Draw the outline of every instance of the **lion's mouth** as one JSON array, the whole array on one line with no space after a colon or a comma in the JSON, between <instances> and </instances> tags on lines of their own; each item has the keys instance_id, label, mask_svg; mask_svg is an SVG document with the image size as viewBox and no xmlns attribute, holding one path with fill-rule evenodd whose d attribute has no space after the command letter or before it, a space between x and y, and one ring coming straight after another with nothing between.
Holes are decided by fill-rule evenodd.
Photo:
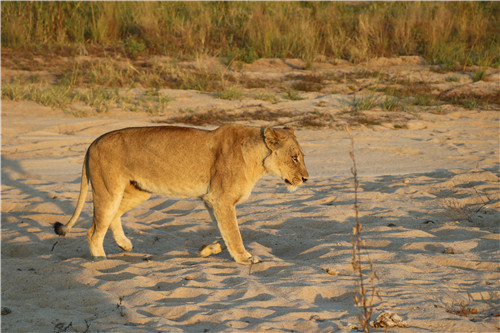
<instances>
[{"instance_id":1,"label":"lion's mouth","mask_svg":"<svg viewBox=\"0 0 500 333\"><path fill-rule=\"evenodd\" d=\"M285 178L284 181L287 186L286 186L289 192L293 192L297 189L297 185L292 183L290 180Z\"/></svg>"},{"instance_id":2,"label":"lion's mouth","mask_svg":"<svg viewBox=\"0 0 500 333\"><path fill-rule=\"evenodd\" d=\"M284 182L288 185L291 186L296 186L302 183L308 182L306 181L309 180L305 177L300 178L302 179L295 178L293 182L286 178L284 178Z\"/></svg>"}]
</instances>

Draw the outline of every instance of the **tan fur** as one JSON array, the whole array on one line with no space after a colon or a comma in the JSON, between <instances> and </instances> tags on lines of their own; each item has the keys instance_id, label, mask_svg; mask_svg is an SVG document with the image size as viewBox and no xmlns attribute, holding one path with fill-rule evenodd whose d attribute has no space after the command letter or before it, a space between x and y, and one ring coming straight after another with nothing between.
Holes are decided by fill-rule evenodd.
<instances>
[{"instance_id":1,"label":"tan fur","mask_svg":"<svg viewBox=\"0 0 500 333\"><path fill-rule=\"evenodd\" d=\"M308 175L304 162L304 154L299 145L292 129L257 128L235 125L225 125L213 131L167 126L123 129L105 134L93 142L88 149L84 162L80 195L75 213L67 224L55 223L56 234L65 235L75 223L84 204L89 179L92 185L94 209L93 224L88 233L88 238L91 255L96 258L105 258L103 242L107 229L111 229L116 242L124 251L132 250L132 243L124 234L120 218L122 214L148 199L152 193L175 197L202 198L223 239L222 245L216 242L200 249L200 255L205 256L220 252L227 246L230 254L239 264L249 264L261 261L245 250L236 219L235 205L248 198L256 181L267 173L279 176L292 191L307 179Z\"/></svg>"}]
</instances>

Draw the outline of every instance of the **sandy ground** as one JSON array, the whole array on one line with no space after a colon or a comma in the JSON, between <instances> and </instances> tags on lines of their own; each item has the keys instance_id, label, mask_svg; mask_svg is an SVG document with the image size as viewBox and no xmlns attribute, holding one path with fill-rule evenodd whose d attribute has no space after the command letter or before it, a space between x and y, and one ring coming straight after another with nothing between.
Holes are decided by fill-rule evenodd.
<instances>
[{"instance_id":1,"label":"sandy ground","mask_svg":"<svg viewBox=\"0 0 500 333\"><path fill-rule=\"evenodd\" d=\"M79 190L81 165L86 148L100 134L121 127L151 125L163 117L137 113L116 112L80 118L30 102L15 102L3 100L2 111L1 269L2 305L12 312L1 317L4 332L142 332L163 331L210 332L219 331L324 332L353 330L360 310L354 306L356 276L352 269L351 236L354 220L350 146L346 131L331 129L298 129L297 134L305 152L310 181L294 193L289 193L279 179L266 176L258 182L249 200L238 206L237 212L244 241L250 252L263 258L265 262L249 267L240 266L231 260L227 252L207 258L197 257L198 248L215 240L218 236L201 201L154 197L123 217L125 231L134 244L133 252L123 253L108 234L105 243L108 261L90 262L86 237L92 214L91 193L76 228L64 238L53 234L52 224L57 221L65 222L72 214ZM352 130L360 180L360 218L367 249L379 278L375 284L381 298L374 301L374 318L386 309L399 314L409 325L404 332L494 332L500 329L499 219L499 112L457 109L443 114L422 113L408 129L397 130L382 126L358 127ZM225 103L198 92L173 90L166 93L176 97L174 104ZM297 108L313 107L317 100L297 101ZM467 317L454 314L463 306L473 310Z\"/></svg>"}]
</instances>

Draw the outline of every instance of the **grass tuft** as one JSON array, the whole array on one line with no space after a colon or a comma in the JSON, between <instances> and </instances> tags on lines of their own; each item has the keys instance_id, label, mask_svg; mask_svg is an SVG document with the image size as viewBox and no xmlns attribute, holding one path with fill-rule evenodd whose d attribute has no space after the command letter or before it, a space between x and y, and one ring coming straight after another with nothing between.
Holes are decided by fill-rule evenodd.
<instances>
[{"instance_id":1,"label":"grass tuft","mask_svg":"<svg viewBox=\"0 0 500 333\"><path fill-rule=\"evenodd\" d=\"M475 82L484 80L486 76L486 70L484 69L480 69L476 71L475 71L473 75L473 81Z\"/></svg>"},{"instance_id":2,"label":"grass tuft","mask_svg":"<svg viewBox=\"0 0 500 333\"><path fill-rule=\"evenodd\" d=\"M235 87L230 87L220 92L216 93L216 97L221 99L230 100L239 100L243 99L244 95L242 90Z\"/></svg>"}]
</instances>

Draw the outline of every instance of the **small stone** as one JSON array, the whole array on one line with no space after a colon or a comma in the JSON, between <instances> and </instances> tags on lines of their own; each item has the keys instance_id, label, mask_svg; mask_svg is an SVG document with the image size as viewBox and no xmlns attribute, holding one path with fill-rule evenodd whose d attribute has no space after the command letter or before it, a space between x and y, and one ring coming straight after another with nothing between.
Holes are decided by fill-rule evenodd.
<instances>
[{"instance_id":1,"label":"small stone","mask_svg":"<svg viewBox=\"0 0 500 333\"><path fill-rule=\"evenodd\" d=\"M324 320L325 319L321 319L321 317L317 315L312 315L310 318L310 320L313 320L319 322L323 322Z\"/></svg>"},{"instance_id":2,"label":"small stone","mask_svg":"<svg viewBox=\"0 0 500 333\"><path fill-rule=\"evenodd\" d=\"M376 321L372 321L370 322L370 326L378 328L403 327L408 327L408 323L407 322L402 320L402 318L398 315L390 311L385 311L377 317Z\"/></svg>"},{"instance_id":3,"label":"small stone","mask_svg":"<svg viewBox=\"0 0 500 333\"><path fill-rule=\"evenodd\" d=\"M454 254L456 253L454 249L452 247L448 247L444 249L442 253L447 254Z\"/></svg>"},{"instance_id":4,"label":"small stone","mask_svg":"<svg viewBox=\"0 0 500 333\"><path fill-rule=\"evenodd\" d=\"M338 272L336 270L327 268L326 270L325 268L326 273L333 276L337 276L338 274Z\"/></svg>"}]
</instances>

